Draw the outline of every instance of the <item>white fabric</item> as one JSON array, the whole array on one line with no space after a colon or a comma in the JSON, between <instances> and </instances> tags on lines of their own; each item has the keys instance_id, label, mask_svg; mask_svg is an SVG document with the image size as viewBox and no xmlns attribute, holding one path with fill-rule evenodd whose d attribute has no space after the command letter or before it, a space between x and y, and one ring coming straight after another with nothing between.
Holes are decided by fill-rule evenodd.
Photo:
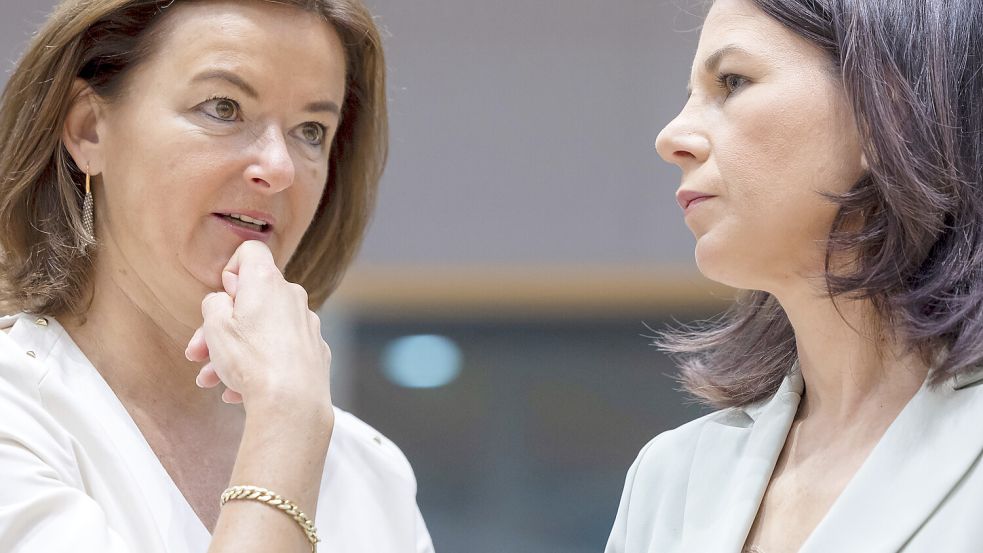
<instances>
[{"instance_id":1,"label":"white fabric","mask_svg":"<svg viewBox=\"0 0 983 553\"><path fill-rule=\"evenodd\" d=\"M0 328L10 328L9 334L0 331L0 552L12 553L205 553L211 537L157 458L117 397L56 321L51 319L46 327L35 323L37 317L22 315L0 318ZM415 475L400 449L351 414L338 410L324 474L315 524L322 539L320 551L352 553L432 553L434 548L417 506Z\"/></svg>"},{"instance_id":2,"label":"white fabric","mask_svg":"<svg viewBox=\"0 0 983 553\"><path fill-rule=\"evenodd\" d=\"M938 388L922 387L895 420L807 541L799 553L966 553L983 551L983 468L979 464L983 443L983 375L979 371ZM804 387L800 373L789 375L773 398L746 408L721 410L658 436L644 447L628 473L625 489L606 553L740 553L792 423Z\"/></svg>"}]
</instances>

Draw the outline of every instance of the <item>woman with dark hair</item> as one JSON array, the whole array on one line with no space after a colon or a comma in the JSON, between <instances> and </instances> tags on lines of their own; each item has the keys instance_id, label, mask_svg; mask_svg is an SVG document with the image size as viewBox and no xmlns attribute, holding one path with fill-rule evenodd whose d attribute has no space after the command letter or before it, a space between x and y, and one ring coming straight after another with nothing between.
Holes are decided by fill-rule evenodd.
<instances>
[{"instance_id":1,"label":"woman with dark hair","mask_svg":"<svg viewBox=\"0 0 983 553\"><path fill-rule=\"evenodd\" d=\"M381 41L372 16L359 0L66 0L59 5L20 61L0 99L0 309L12 316L0 317L0 551L26 553L223 553L315 551L319 540L326 551L352 553L424 553L434 550L418 509L414 473L398 448L358 419L333 407L330 390L330 353L314 311L326 300L357 250L372 208L387 149L385 70Z\"/></svg>"},{"instance_id":2,"label":"woman with dark hair","mask_svg":"<svg viewBox=\"0 0 983 553\"><path fill-rule=\"evenodd\" d=\"M680 359L687 390L721 410L657 437L643 449L629 472L607 553L734 552L967 552L983 550L983 470L978 463L983 451L983 53L983 4L976 0L716 0L708 13L692 70L688 102L657 139L658 154L683 170L677 197L696 240L696 261L704 276L746 291L722 319L664 334L660 344Z\"/></svg>"}]
</instances>

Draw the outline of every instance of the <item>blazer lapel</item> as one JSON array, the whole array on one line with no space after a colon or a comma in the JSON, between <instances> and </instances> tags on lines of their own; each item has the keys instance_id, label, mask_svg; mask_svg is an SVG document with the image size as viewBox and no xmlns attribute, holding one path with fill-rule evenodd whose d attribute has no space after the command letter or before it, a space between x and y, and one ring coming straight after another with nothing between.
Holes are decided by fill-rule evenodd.
<instances>
[{"instance_id":1,"label":"blazer lapel","mask_svg":"<svg viewBox=\"0 0 983 553\"><path fill-rule=\"evenodd\" d=\"M681 550L721 553L738 553L742 549L796 413L803 388L803 380L796 369L784 381L776 394L765 403L739 410L706 425L699 438L689 476L684 515Z\"/></svg>"},{"instance_id":2,"label":"blazer lapel","mask_svg":"<svg viewBox=\"0 0 983 553\"><path fill-rule=\"evenodd\" d=\"M981 374L956 379L953 384L934 389L923 387L902 411L802 548L800 553L827 553L831 551L862 551L866 553L895 553L900 550L974 464L983 449L983 433L978 429L983 416L983 385L978 384Z\"/></svg>"}]
</instances>

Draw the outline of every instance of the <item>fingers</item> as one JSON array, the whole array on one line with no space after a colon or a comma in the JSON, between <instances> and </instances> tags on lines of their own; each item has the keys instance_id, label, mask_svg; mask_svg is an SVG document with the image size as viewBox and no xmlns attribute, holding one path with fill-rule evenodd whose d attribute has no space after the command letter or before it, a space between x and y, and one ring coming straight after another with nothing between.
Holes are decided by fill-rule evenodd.
<instances>
[{"instance_id":1,"label":"fingers","mask_svg":"<svg viewBox=\"0 0 983 553\"><path fill-rule=\"evenodd\" d=\"M190 361L201 362L209 361L199 372L196 378L196 384L202 388L213 388L221 384L225 384L210 360L211 352L207 344L208 337L219 337L228 332L229 325L232 320L235 301L232 296L237 293L239 276L230 271L223 273L223 284L226 292L214 292L205 296L201 306L204 325L195 331L186 350L186 356ZM228 387L223 391L222 400L227 403L243 403L243 396L238 392ZM220 348L214 354L222 353Z\"/></svg>"},{"instance_id":2,"label":"fingers","mask_svg":"<svg viewBox=\"0 0 983 553\"><path fill-rule=\"evenodd\" d=\"M200 372L196 379L196 384L202 388L213 388L222 382L210 364L207 364ZM223 391L222 398L225 403L243 403L243 398L241 394L231 389L227 388Z\"/></svg>"},{"instance_id":3,"label":"fingers","mask_svg":"<svg viewBox=\"0 0 983 553\"><path fill-rule=\"evenodd\" d=\"M241 394L230 389L226 388L223 392L222 396L222 400L227 403L238 404L243 402L243 398Z\"/></svg>"},{"instance_id":4,"label":"fingers","mask_svg":"<svg viewBox=\"0 0 983 553\"><path fill-rule=\"evenodd\" d=\"M242 243L236 250L222 272L223 285L231 297L240 294L241 284L262 281L277 276L282 280L282 275L277 267L271 251L265 243L259 241L251 240ZM226 277L226 273L233 275L237 278ZM259 286L260 295L264 287ZM235 292L228 291L231 286Z\"/></svg>"},{"instance_id":5,"label":"fingers","mask_svg":"<svg viewBox=\"0 0 983 553\"><path fill-rule=\"evenodd\" d=\"M233 300L231 296L224 292L214 292L205 296L202 302L202 315L204 320L202 330L202 338L207 337L209 328L215 329L217 325L222 323L231 319L233 312Z\"/></svg>"},{"instance_id":6,"label":"fingers","mask_svg":"<svg viewBox=\"0 0 983 553\"><path fill-rule=\"evenodd\" d=\"M319 330L320 322L309 310L307 293L302 286L286 282L268 246L260 241L246 241L239 246L220 274L224 291L209 293L201 302L203 325L190 340L186 354L189 360L207 363L197 375L196 382L202 388L214 388L220 384L224 386L222 400L228 403L243 403L243 395L263 394L271 382L270 367L283 363L297 368L294 372L301 376L328 363ZM316 380L315 384L327 388L327 381ZM284 341L279 333L287 333L288 339ZM305 378L295 378L298 383Z\"/></svg>"},{"instance_id":7,"label":"fingers","mask_svg":"<svg viewBox=\"0 0 983 553\"><path fill-rule=\"evenodd\" d=\"M210 364L206 364L201 370L196 378L196 384L202 388L212 388L221 383L221 379Z\"/></svg>"},{"instance_id":8,"label":"fingers","mask_svg":"<svg viewBox=\"0 0 983 553\"><path fill-rule=\"evenodd\" d=\"M219 377L210 364L203 367L196 379L196 383L199 387L208 389L213 388L222 383ZM222 394L222 400L227 403L239 404L243 402L243 398L241 394L227 387Z\"/></svg>"},{"instance_id":9,"label":"fingers","mask_svg":"<svg viewBox=\"0 0 983 553\"><path fill-rule=\"evenodd\" d=\"M223 270L221 278L226 293L234 299L235 313L248 317L261 312L266 313L272 299L284 293L291 295L296 299L301 299L304 306L308 306L306 293L301 286L287 282L284 277L267 245L258 241L246 241L239 246Z\"/></svg>"},{"instance_id":10,"label":"fingers","mask_svg":"<svg viewBox=\"0 0 983 553\"><path fill-rule=\"evenodd\" d=\"M209 353L207 345L204 338L204 331L203 327L199 327L190 340L185 353L186 358L190 361L200 363L207 361L209 357Z\"/></svg>"}]
</instances>

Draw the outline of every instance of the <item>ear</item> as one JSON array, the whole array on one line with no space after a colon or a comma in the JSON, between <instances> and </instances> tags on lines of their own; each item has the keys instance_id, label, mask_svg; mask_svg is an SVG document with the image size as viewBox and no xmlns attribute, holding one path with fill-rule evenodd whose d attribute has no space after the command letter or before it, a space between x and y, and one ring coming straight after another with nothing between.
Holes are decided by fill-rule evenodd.
<instances>
[{"instance_id":1,"label":"ear","mask_svg":"<svg viewBox=\"0 0 983 553\"><path fill-rule=\"evenodd\" d=\"M861 167L863 171L864 175L865 174L869 173L870 168L867 159L866 153L862 151L861 158Z\"/></svg>"},{"instance_id":2,"label":"ear","mask_svg":"<svg viewBox=\"0 0 983 553\"><path fill-rule=\"evenodd\" d=\"M104 160L104 143L100 135L103 128L104 106L92 88L83 79L76 79L73 84L72 95L73 100L65 119L62 135L62 141L78 168L92 175L100 174L103 170Z\"/></svg>"}]
</instances>

